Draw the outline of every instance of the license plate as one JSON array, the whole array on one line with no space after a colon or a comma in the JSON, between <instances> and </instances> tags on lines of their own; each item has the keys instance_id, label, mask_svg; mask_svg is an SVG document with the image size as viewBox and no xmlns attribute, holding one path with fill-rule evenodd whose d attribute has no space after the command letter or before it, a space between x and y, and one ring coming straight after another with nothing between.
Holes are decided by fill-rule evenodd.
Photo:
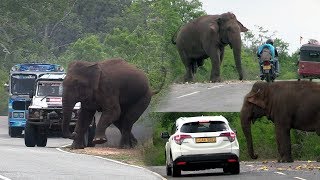
<instances>
[{"instance_id":1,"label":"license plate","mask_svg":"<svg viewBox=\"0 0 320 180\"><path fill-rule=\"evenodd\" d=\"M271 65L265 65L267 66L263 66L263 70L270 70L271 69Z\"/></svg>"},{"instance_id":2,"label":"license plate","mask_svg":"<svg viewBox=\"0 0 320 180\"><path fill-rule=\"evenodd\" d=\"M208 138L197 138L195 139L196 143L215 143L216 142L216 138L215 137L212 137Z\"/></svg>"}]
</instances>

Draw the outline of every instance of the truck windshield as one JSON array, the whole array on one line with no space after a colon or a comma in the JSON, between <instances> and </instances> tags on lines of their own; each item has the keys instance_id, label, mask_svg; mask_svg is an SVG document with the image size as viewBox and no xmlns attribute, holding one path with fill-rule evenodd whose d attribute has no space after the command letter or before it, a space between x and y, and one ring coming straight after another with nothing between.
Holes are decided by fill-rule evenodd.
<instances>
[{"instance_id":1,"label":"truck windshield","mask_svg":"<svg viewBox=\"0 0 320 180\"><path fill-rule=\"evenodd\" d=\"M47 96L62 97L62 93L63 89L62 82L39 82L38 85L37 95L40 96Z\"/></svg>"},{"instance_id":2,"label":"truck windshield","mask_svg":"<svg viewBox=\"0 0 320 180\"><path fill-rule=\"evenodd\" d=\"M11 93L14 95L27 95L31 93L34 89L34 84L37 77L36 75L32 74L15 74L11 76Z\"/></svg>"}]
</instances>

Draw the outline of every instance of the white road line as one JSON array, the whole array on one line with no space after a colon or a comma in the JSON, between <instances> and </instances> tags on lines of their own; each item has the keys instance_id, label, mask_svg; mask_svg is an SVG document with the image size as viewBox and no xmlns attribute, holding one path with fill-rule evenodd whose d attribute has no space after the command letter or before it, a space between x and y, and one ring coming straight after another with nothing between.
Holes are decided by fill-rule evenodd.
<instances>
[{"instance_id":1,"label":"white road line","mask_svg":"<svg viewBox=\"0 0 320 180\"><path fill-rule=\"evenodd\" d=\"M274 173L282 175L287 175L285 173L279 172L274 172Z\"/></svg>"},{"instance_id":2,"label":"white road line","mask_svg":"<svg viewBox=\"0 0 320 180\"><path fill-rule=\"evenodd\" d=\"M306 179L298 177L293 177L296 179L302 180L306 180Z\"/></svg>"},{"instance_id":3,"label":"white road line","mask_svg":"<svg viewBox=\"0 0 320 180\"><path fill-rule=\"evenodd\" d=\"M208 89L220 88L221 87L225 85L217 85L219 86L215 86L207 88Z\"/></svg>"},{"instance_id":4,"label":"white road line","mask_svg":"<svg viewBox=\"0 0 320 180\"><path fill-rule=\"evenodd\" d=\"M197 91L187 94L177 97L178 98L180 98L192 95L200 92L201 91Z\"/></svg>"},{"instance_id":5,"label":"white road line","mask_svg":"<svg viewBox=\"0 0 320 180\"><path fill-rule=\"evenodd\" d=\"M252 165L245 165L249 167L255 167Z\"/></svg>"},{"instance_id":6,"label":"white road line","mask_svg":"<svg viewBox=\"0 0 320 180\"><path fill-rule=\"evenodd\" d=\"M87 154L82 154L69 152L61 149L62 148L70 145L63 145L65 146L61 146L61 148L57 148L55 149L61 152L69 154L78 155L90 156L101 159L109 161L120 164L126 166L135 167L133 168L143 169L144 171L148 171L148 172L153 174L163 180L167 180L167 179L163 177L159 174L143 167L138 166L134 165L127 164L122 162L111 159L106 158L99 156ZM12 180L10 179L2 179L5 180Z\"/></svg>"},{"instance_id":7,"label":"white road line","mask_svg":"<svg viewBox=\"0 0 320 180\"><path fill-rule=\"evenodd\" d=\"M11 180L11 179L4 176L0 175L0 179L3 180Z\"/></svg>"}]
</instances>

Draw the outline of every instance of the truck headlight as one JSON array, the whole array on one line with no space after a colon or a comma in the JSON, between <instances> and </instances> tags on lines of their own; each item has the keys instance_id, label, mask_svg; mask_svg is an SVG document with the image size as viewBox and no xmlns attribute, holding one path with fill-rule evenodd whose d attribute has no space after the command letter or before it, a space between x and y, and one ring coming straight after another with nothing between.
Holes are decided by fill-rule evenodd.
<instances>
[{"instance_id":1,"label":"truck headlight","mask_svg":"<svg viewBox=\"0 0 320 180\"><path fill-rule=\"evenodd\" d=\"M32 118L39 118L40 116L40 112L38 110L34 109L30 109L29 112L29 117Z\"/></svg>"}]
</instances>

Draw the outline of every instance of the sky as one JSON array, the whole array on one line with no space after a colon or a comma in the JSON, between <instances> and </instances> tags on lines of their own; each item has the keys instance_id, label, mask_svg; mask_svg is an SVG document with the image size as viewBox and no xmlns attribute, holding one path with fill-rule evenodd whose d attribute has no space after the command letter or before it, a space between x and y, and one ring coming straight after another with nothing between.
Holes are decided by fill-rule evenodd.
<instances>
[{"instance_id":1,"label":"sky","mask_svg":"<svg viewBox=\"0 0 320 180\"><path fill-rule=\"evenodd\" d=\"M250 30L253 30L255 35L257 31L256 25L272 32L276 31L276 35L272 39L279 38L288 43L289 43L289 53L295 52L300 46L300 35L302 38L302 44L307 43L309 39L315 39L320 41L320 0L269 0L265 1L245 0L198 0L202 2L203 8L207 14L219 14L227 12L233 12L241 23Z\"/></svg>"}]
</instances>

